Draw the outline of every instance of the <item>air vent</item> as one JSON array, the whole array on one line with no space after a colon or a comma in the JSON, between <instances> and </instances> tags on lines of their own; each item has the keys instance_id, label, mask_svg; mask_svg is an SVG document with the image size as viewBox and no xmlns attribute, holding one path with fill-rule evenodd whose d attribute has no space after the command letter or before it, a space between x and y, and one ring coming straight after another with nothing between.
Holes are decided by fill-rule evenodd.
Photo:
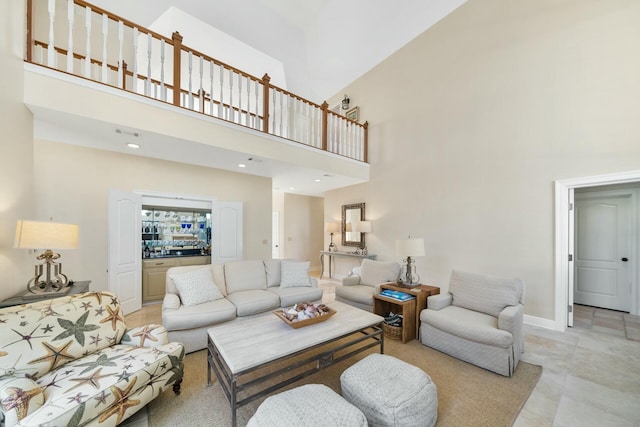
<instances>
[{"instance_id":1,"label":"air vent","mask_svg":"<svg viewBox=\"0 0 640 427\"><path fill-rule=\"evenodd\" d=\"M139 132L126 130L120 129L115 129L115 132L119 134L133 137L137 138L141 137L140 136Z\"/></svg>"}]
</instances>

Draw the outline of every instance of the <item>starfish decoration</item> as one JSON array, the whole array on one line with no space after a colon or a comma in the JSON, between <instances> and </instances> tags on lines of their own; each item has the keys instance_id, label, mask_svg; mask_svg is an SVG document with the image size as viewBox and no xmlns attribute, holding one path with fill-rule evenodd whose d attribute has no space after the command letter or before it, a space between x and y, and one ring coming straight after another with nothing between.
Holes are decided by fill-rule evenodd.
<instances>
[{"instance_id":1,"label":"starfish decoration","mask_svg":"<svg viewBox=\"0 0 640 427\"><path fill-rule=\"evenodd\" d=\"M39 321L45 318L50 316L53 317L57 316L61 316L61 314L54 311L52 307L53 301L50 301L47 306L41 309L40 312L40 318L37 320Z\"/></svg>"},{"instance_id":2,"label":"starfish decoration","mask_svg":"<svg viewBox=\"0 0 640 427\"><path fill-rule=\"evenodd\" d=\"M111 337L106 337L110 344L111 345L115 345L117 342L117 335L115 335Z\"/></svg>"},{"instance_id":3,"label":"starfish decoration","mask_svg":"<svg viewBox=\"0 0 640 427\"><path fill-rule=\"evenodd\" d=\"M166 361L164 362L159 366L161 367L163 371L166 370L167 365Z\"/></svg>"},{"instance_id":4,"label":"starfish decoration","mask_svg":"<svg viewBox=\"0 0 640 427\"><path fill-rule=\"evenodd\" d=\"M128 360L132 361L137 359L135 358L138 356L134 355L130 355L128 356L123 360Z\"/></svg>"},{"instance_id":5,"label":"starfish decoration","mask_svg":"<svg viewBox=\"0 0 640 427\"><path fill-rule=\"evenodd\" d=\"M4 391L8 396L1 401L3 409L5 413L15 408L16 410L18 421L26 417L28 413L29 401L43 392L38 388L26 391L20 388L14 387L9 387Z\"/></svg>"},{"instance_id":6,"label":"starfish decoration","mask_svg":"<svg viewBox=\"0 0 640 427\"><path fill-rule=\"evenodd\" d=\"M100 306L99 308L95 309L96 316L101 316L104 312L104 307Z\"/></svg>"},{"instance_id":7,"label":"starfish decoration","mask_svg":"<svg viewBox=\"0 0 640 427\"><path fill-rule=\"evenodd\" d=\"M48 354L39 358L33 360L28 363L31 364L35 364L44 361L49 361L50 365L47 371L51 371L58 366L64 364L64 359L71 360L75 360L76 358L66 352L68 348L74 341L70 340L66 343L59 347L56 347L46 342L41 343L45 348Z\"/></svg>"},{"instance_id":8,"label":"starfish decoration","mask_svg":"<svg viewBox=\"0 0 640 427\"><path fill-rule=\"evenodd\" d=\"M118 376L118 378L120 381L124 380L129 381L129 379L131 376L132 375L125 370ZM135 382L135 377L134 380Z\"/></svg>"},{"instance_id":9,"label":"starfish decoration","mask_svg":"<svg viewBox=\"0 0 640 427\"><path fill-rule=\"evenodd\" d=\"M53 331L53 326L52 326L48 324L45 327L41 328L43 332L44 333L48 333Z\"/></svg>"},{"instance_id":10,"label":"starfish decoration","mask_svg":"<svg viewBox=\"0 0 640 427\"><path fill-rule=\"evenodd\" d=\"M99 395L93 398L97 401L95 407L97 407L101 404L106 405L106 400L108 396L108 394L103 390L100 395Z\"/></svg>"},{"instance_id":11,"label":"starfish decoration","mask_svg":"<svg viewBox=\"0 0 640 427\"><path fill-rule=\"evenodd\" d=\"M113 309L109 306L107 306L107 311L109 312L109 316L105 317L104 319L100 320L100 323L105 323L111 321L112 325L112 329L115 331L116 330L116 326L118 321L123 321L124 323L124 320L120 314L120 312L119 308Z\"/></svg>"},{"instance_id":12,"label":"starfish decoration","mask_svg":"<svg viewBox=\"0 0 640 427\"><path fill-rule=\"evenodd\" d=\"M23 321L19 323L19 326L23 327L29 324L28 323L27 321Z\"/></svg>"},{"instance_id":13,"label":"starfish decoration","mask_svg":"<svg viewBox=\"0 0 640 427\"><path fill-rule=\"evenodd\" d=\"M112 295L108 293L102 292L95 292L93 296L94 296L97 298L99 305L102 305L102 297L112 297Z\"/></svg>"},{"instance_id":14,"label":"starfish decoration","mask_svg":"<svg viewBox=\"0 0 640 427\"><path fill-rule=\"evenodd\" d=\"M99 419L99 423L102 423L110 417L115 414L117 415L116 425L120 424L120 423L124 417L125 413L128 408L136 406L140 404L141 400L133 400L128 398L137 380L137 377L131 381L127 387L123 390L114 385L110 387L112 393L115 397L115 403L109 410L105 411Z\"/></svg>"},{"instance_id":15,"label":"starfish decoration","mask_svg":"<svg viewBox=\"0 0 640 427\"><path fill-rule=\"evenodd\" d=\"M84 395L80 392L78 392L77 395L68 397L67 398L69 401L69 403L75 401L79 404L82 403L82 399L88 396L86 395Z\"/></svg>"},{"instance_id":16,"label":"starfish decoration","mask_svg":"<svg viewBox=\"0 0 640 427\"><path fill-rule=\"evenodd\" d=\"M84 346L85 340L85 333L94 330L99 329L99 326L91 324L85 325L89 312L85 312L84 314L80 316L76 322L74 323L67 319L58 319L58 322L65 331L60 334L53 339L54 341L66 338L70 336L74 336L76 340L80 345Z\"/></svg>"},{"instance_id":17,"label":"starfish decoration","mask_svg":"<svg viewBox=\"0 0 640 427\"><path fill-rule=\"evenodd\" d=\"M89 371L98 367L111 366L116 366L116 363L111 361L119 358L123 356L117 355L113 357L108 358L106 354L101 354L95 361L89 362L84 363L75 365L75 366L80 367L87 367L79 374L84 374Z\"/></svg>"},{"instance_id":18,"label":"starfish decoration","mask_svg":"<svg viewBox=\"0 0 640 427\"><path fill-rule=\"evenodd\" d=\"M40 325L38 325L30 332L32 333L26 334L26 335L19 332L14 329L10 329L21 337L21 339L17 340L6 345L5 347L7 347L11 345L22 341L26 341L29 345L29 346L33 351L33 347L30 339L43 338L46 336L33 336L33 333L38 329Z\"/></svg>"},{"instance_id":19,"label":"starfish decoration","mask_svg":"<svg viewBox=\"0 0 640 427\"><path fill-rule=\"evenodd\" d=\"M89 301L81 303L82 308L86 311L88 311L91 307L92 309L92 302Z\"/></svg>"},{"instance_id":20,"label":"starfish decoration","mask_svg":"<svg viewBox=\"0 0 640 427\"><path fill-rule=\"evenodd\" d=\"M133 365L129 363L129 364L124 365L124 369L127 370L131 368L132 368Z\"/></svg>"},{"instance_id":21,"label":"starfish decoration","mask_svg":"<svg viewBox=\"0 0 640 427\"><path fill-rule=\"evenodd\" d=\"M55 387L60 388L60 384L59 386L57 383L59 380L57 378L58 373L56 373L52 379L51 378L50 382L42 386L43 390L43 391L51 387Z\"/></svg>"},{"instance_id":22,"label":"starfish decoration","mask_svg":"<svg viewBox=\"0 0 640 427\"><path fill-rule=\"evenodd\" d=\"M74 378L70 380L79 383L66 391L69 391L75 388L83 386L84 384L88 384L92 385L95 389L100 390L99 381L100 379L112 377L112 374L107 374L101 375L102 367L101 367L88 377L84 377Z\"/></svg>"},{"instance_id":23,"label":"starfish decoration","mask_svg":"<svg viewBox=\"0 0 640 427\"><path fill-rule=\"evenodd\" d=\"M140 346L143 347L147 339L156 342L158 341L158 338L152 335L152 331L158 328L158 325L154 326L146 325L138 332L133 334L133 337L140 337Z\"/></svg>"},{"instance_id":24,"label":"starfish decoration","mask_svg":"<svg viewBox=\"0 0 640 427\"><path fill-rule=\"evenodd\" d=\"M149 372L145 370L145 372L149 375L149 379L146 385L145 384L145 388L151 386L152 392L156 393L153 387L154 384L159 382L158 380L160 376L161 375L157 375L158 367L157 365L156 367L152 373Z\"/></svg>"},{"instance_id":25,"label":"starfish decoration","mask_svg":"<svg viewBox=\"0 0 640 427\"><path fill-rule=\"evenodd\" d=\"M95 335L97 336L90 336L91 340L91 345L93 345L98 346L100 341L102 341L102 340L99 336L99 334Z\"/></svg>"}]
</instances>

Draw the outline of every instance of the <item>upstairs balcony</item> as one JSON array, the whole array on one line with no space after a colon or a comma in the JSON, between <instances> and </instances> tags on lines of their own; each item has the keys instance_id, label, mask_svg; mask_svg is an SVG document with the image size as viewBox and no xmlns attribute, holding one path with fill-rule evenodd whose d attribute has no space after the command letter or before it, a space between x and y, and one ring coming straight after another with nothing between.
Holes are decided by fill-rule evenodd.
<instances>
[{"instance_id":1,"label":"upstairs balcony","mask_svg":"<svg viewBox=\"0 0 640 427\"><path fill-rule=\"evenodd\" d=\"M34 113L43 133L55 133L52 123L112 134L116 132L135 139L137 132L144 132L146 139L155 141L153 157L165 158L164 150L190 152L168 158L218 168L213 158L222 150L232 154L269 159L286 167L315 168L327 175L340 177L338 187L368 180L368 123L345 117L330 109L326 101L320 105L272 84L267 73L259 78L191 48L178 32L164 36L81 0L25 0L27 5L27 40L25 54L25 103ZM110 149L108 142L96 136L95 148Z\"/></svg>"}]
</instances>

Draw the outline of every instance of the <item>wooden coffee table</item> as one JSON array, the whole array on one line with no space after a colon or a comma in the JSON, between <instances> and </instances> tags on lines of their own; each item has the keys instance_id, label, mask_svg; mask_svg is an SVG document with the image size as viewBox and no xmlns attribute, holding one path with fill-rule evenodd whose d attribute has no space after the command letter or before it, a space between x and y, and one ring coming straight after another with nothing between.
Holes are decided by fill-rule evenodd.
<instances>
[{"instance_id":1,"label":"wooden coffee table","mask_svg":"<svg viewBox=\"0 0 640 427\"><path fill-rule=\"evenodd\" d=\"M235 319L208 329L208 355L207 384L211 385L211 370L215 374L230 403L232 416L232 426L236 426L238 408L342 360L378 345L381 354L384 350L384 336L382 328L383 317L339 302L327 304L338 312L325 321L297 329L291 327L271 312ZM322 347L322 351L312 351Z\"/></svg>"}]
</instances>

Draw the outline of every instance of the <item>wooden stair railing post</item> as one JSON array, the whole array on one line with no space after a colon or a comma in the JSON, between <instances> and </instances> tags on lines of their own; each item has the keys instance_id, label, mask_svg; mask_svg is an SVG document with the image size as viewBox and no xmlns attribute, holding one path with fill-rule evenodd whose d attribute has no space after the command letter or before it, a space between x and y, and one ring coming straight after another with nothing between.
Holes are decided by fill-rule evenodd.
<instances>
[{"instance_id":1,"label":"wooden stair railing post","mask_svg":"<svg viewBox=\"0 0 640 427\"><path fill-rule=\"evenodd\" d=\"M364 139L363 144L364 142L363 151L363 161L368 164L368 121L364 121L366 122L363 124L364 132Z\"/></svg>"},{"instance_id":2,"label":"wooden stair railing post","mask_svg":"<svg viewBox=\"0 0 640 427\"><path fill-rule=\"evenodd\" d=\"M263 132L269 133L269 98L270 80L270 76L267 74L265 74L262 79L263 91Z\"/></svg>"},{"instance_id":3,"label":"wooden stair railing post","mask_svg":"<svg viewBox=\"0 0 640 427\"><path fill-rule=\"evenodd\" d=\"M33 19L34 7L33 0L27 0L26 9L27 13L26 28L26 40L27 44L26 49L26 58L27 62L32 62L33 37Z\"/></svg>"},{"instance_id":4,"label":"wooden stair railing post","mask_svg":"<svg viewBox=\"0 0 640 427\"><path fill-rule=\"evenodd\" d=\"M321 134L322 150L327 152L328 144L328 109L329 105L326 100L325 100L321 106L322 114L322 123Z\"/></svg>"},{"instance_id":5,"label":"wooden stair railing post","mask_svg":"<svg viewBox=\"0 0 640 427\"><path fill-rule=\"evenodd\" d=\"M173 50L173 103L176 107L181 105L180 99L181 97L181 61L182 43L183 37L177 31L172 34Z\"/></svg>"},{"instance_id":6,"label":"wooden stair railing post","mask_svg":"<svg viewBox=\"0 0 640 427\"><path fill-rule=\"evenodd\" d=\"M123 59L122 64L122 69L123 73L122 82L122 89L125 90L126 90L126 86L127 70L127 64Z\"/></svg>"}]
</instances>

